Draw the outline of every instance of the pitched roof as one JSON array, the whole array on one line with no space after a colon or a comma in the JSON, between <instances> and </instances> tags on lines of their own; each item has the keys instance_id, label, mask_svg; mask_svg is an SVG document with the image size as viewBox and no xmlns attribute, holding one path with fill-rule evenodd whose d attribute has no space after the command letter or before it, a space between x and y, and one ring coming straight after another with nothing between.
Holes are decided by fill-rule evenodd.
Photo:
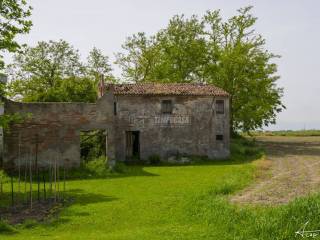
<instances>
[{"instance_id":1,"label":"pitched roof","mask_svg":"<svg viewBox=\"0 0 320 240\"><path fill-rule=\"evenodd\" d=\"M213 85L198 84L186 83L140 83L136 84L107 84L106 89L113 89L113 93L116 95L176 95L197 96L229 96L229 94L224 90Z\"/></svg>"}]
</instances>

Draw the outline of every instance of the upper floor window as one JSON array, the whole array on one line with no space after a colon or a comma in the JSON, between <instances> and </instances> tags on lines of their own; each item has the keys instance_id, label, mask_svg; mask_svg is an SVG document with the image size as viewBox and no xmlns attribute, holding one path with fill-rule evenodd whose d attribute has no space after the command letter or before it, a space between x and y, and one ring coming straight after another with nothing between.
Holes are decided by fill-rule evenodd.
<instances>
[{"instance_id":1,"label":"upper floor window","mask_svg":"<svg viewBox=\"0 0 320 240\"><path fill-rule=\"evenodd\" d=\"M224 100L216 100L216 113L219 114L224 114L225 109L224 108Z\"/></svg>"},{"instance_id":2,"label":"upper floor window","mask_svg":"<svg viewBox=\"0 0 320 240\"><path fill-rule=\"evenodd\" d=\"M172 100L162 100L161 109L162 113L165 114L172 114L173 108Z\"/></svg>"},{"instance_id":3,"label":"upper floor window","mask_svg":"<svg viewBox=\"0 0 320 240\"><path fill-rule=\"evenodd\" d=\"M117 104L118 103L114 102L114 106L113 111L114 109L114 115L117 115Z\"/></svg>"},{"instance_id":4,"label":"upper floor window","mask_svg":"<svg viewBox=\"0 0 320 240\"><path fill-rule=\"evenodd\" d=\"M216 135L216 140L221 141L223 141L223 135Z\"/></svg>"}]
</instances>

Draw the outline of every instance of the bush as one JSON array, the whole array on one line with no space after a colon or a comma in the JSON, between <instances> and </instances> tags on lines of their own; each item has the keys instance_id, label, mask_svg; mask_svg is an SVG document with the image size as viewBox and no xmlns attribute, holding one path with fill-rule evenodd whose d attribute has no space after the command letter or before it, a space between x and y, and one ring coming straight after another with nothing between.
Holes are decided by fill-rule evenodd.
<instances>
[{"instance_id":1,"label":"bush","mask_svg":"<svg viewBox=\"0 0 320 240\"><path fill-rule=\"evenodd\" d=\"M23 226L25 228L29 229L34 227L39 223L34 219L28 219L24 221Z\"/></svg>"},{"instance_id":2,"label":"bush","mask_svg":"<svg viewBox=\"0 0 320 240\"><path fill-rule=\"evenodd\" d=\"M241 155L245 154L245 147L238 142L232 141L231 144L230 148L231 152L233 155L237 154Z\"/></svg>"},{"instance_id":3,"label":"bush","mask_svg":"<svg viewBox=\"0 0 320 240\"><path fill-rule=\"evenodd\" d=\"M117 173L126 173L128 169L127 167L124 163L116 161L115 166L111 169L109 168L105 155L100 157L92 160L86 163L84 162L83 161L80 168L71 170L68 174L68 179L75 179L98 178L111 177L117 175Z\"/></svg>"},{"instance_id":4,"label":"bush","mask_svg":"<svg viewBox=\"0 0 320 240\"><path fill-rule=\"evenodd\" d=\"M5 222L1 221L0 222L0 233L15 233L17 230L13 227Z\"/></svg>"},{"instance_id":5,"label":"bush","mask_svg":"<svg viewBox=\"0 0 320 240\"><path fill-rule=\"evenodd\" d=\"M125 173L127 169L127 166L124 164L126 163L120 162L117 161L113 169L112 168L112 172L121 173Z\"/></svg>"},{"instance_id":6,"label":"bush","mask_svg":"<svg viewBox=\"0 0 320 240\"><path fill-rule=\"evenodd\" d=\"M100 157L94 160L89 161L85 166L89 171L92 175L99 177L101 177L105 176L109 173L107 165L106 158L103 156Z\"/></svg>"},{"instance_id":7,"label":"bush","mask_svg":"<svg viewBox=\"0 0 320 240\"><path fill-rule=\"evenodd\" d=\"M8 175L6 174L4 170L0 170L0 178L3 182L7 182L9 179Z\"/></svg>"},{"instance_id":8,"label":"bush","mask_svg":"<svg viewBox=\"0 0 320 240\"><path fill-rule=\"evenodd\" d=\"M153 155L148 158L149 163L153 165L157 165L160 164L161 161L160 156L156 155Z\"/></svg>"},{"instance_id":9,"label":"bush","mask_svg":"<svg viewBox=\"0 0 320 240\"><path fill-rule=\"evenodd\" d=\"M251 140L244 137L239 137L235 139L232 139L230 148L231 152L231 158L243 160L247 159L258 158L262 156L263 154L263 150L258 146L257 145L255 140Z\"/></svg>"}]
</instances>

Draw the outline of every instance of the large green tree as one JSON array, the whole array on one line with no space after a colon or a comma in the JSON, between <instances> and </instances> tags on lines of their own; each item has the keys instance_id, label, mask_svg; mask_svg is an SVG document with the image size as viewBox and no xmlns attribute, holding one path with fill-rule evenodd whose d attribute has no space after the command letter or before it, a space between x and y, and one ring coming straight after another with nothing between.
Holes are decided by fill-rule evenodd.
<instances>
[{"instance_id":1,"label":"large green tree","mask_svg":"<svg viewBox=\"0 0 320 240\"><path fill-rule=\"evenodd\" d=\"M108 80L106 81L114 82L115 80L114 76L112 74L112 70L111 66L109 62L109 57L103 54L101 50L94 47L89 53L87 60L86 68L88 77L95 79L95 80L97 84L101 77L103 77Z\"/></svg>"},{"instance_id":2,"label":"large green tree","mask_svg":"<svg viewBox=\"0 0 320 240\"><path fill-rule=\"evenodd\" d=\"M81 75L85 71L80 61L80 56L77 50L73 48L70 44L63 40L58 41L40 42L34 47L26 46L18 53L13 56L13 63L8 66L8 72L11 79L24 81L26 82L30 79L37 79L38 83L39 84L49 88L54 86L57 80L67 77Z\"/></svg>"},{"instance_id":3,"label":"large green tree","mask_svg":"<svg viewBox=\"0 0 320 240\"><path fill-rule=\"evenodd\" d=\"M104 75L110 79L112 79L111 68L108 62L108 57L103 55L101 51L95 48L90 53L88 59L88 63L82 63L78 51L72 46L64 40L58 41L40 42L34 47L25 46L22 51L14 55L13 59L13 63L9 65L7 71L10 79L9 90L9 96L17 100L29 102L81 102L95 102L97 94L97 79L100 75Z\"/></svg>"},{"instance_id":4,"label":"large green tree","mask_svg":"<svg viewBox=\"0 0 320 240\"><path fill-rule=\"evenodd\" d=\"M128 81L141 82L151 81L172 82L190 82L199 80L198 75L205 60L206 44L203 34L203 22L198 20L195 15L188 19L183 16L175 16L169 23L167 28L163 29L153 36L147 37L146 34L141 32L128 38L122 46L124 51L117 54L117 59L116 63L122 68L123 77Z\"/></svg>"},{"instance_id":5,"label":"large green tree","mask_svg":"<svg viewBox=\"0 0 320 240\"><path fill-rule=\"evenodd\" d=\"M5 78L4 77L3 73L1 73L4 68L4 62L2 53L6 52L16 52L20 47L19 43L15 39L16 36L20 34L25 34L29 32L32 25L32 23L29 18L31 14L31 8L25 0L1 0L0 3L0 79L0 104L3 104L1 99L5 94L5 82L1 81ZM0 126L6 128L10 122L19 120L22 118L17 114L15 115L0 115Z\"/></svg>"},{"instance_id":6,"label":"large green tree","mask_svg":"<svg viewBox=\"0 0 320 240\"><path fill-rule=\"evenodd\" d=\"M0 71L4 66L3 56L1 54L6 51L10 52L14 52L18 50L20 46L15 40L16 35L28 33L32 25L32 23L29 18L31 14L31 8L25 0L0 0Z\"/></svg>"},{"instance_id":7,"label":"large green tree","mask_svg":"<svg viewBox=\"0 0 320 240\"><path fill-rule=\"evenodd\" d=\"M124 51L120 53L117 53L116 58L117 58L115 63L119 65L122 69L122 76L125 80L130 82L151 81L154 79L157 72L160 67L157 65L159 62L159 58L161 54L158 50L159 50L158 42L156 41L156 37L152 36L149 39L144 32L140 32L130 37L128 37L122 47Z\"/></svg>"},{"instance_id":8,"label":"large green tree","mask_svg":"<svg viewBox=\"0 0 320 240\"><path fill-rule=\"evenodd\" d=\"M200 18L196 16L189 18L182 16L176 16L171 19L167 27L154 35L148 37L143 32L128 38L123 46L123 51L117 55L117 63L122 69L123 75L128 81L139 82L148 82L152 81L159 82L188 82L214 84L224 89L230 93L231 109L231 127L234 132L238 130L249 131L275 122L276 114L284 108L281 99L283 92L282 88L277 87L277 66L273 60L279 57L266 50L264 38L255 32L254 28L257 18L251 15L251 7L246 7L238 10L238 14L223 22L219 11L208 11Z\"/></svg>"}]
</instances>

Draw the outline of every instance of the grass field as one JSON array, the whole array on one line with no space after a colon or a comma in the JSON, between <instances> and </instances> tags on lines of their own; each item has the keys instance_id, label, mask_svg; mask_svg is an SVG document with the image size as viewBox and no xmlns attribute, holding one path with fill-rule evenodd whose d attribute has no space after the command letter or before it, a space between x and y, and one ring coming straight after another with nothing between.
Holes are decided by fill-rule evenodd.
<instances>
[{"instance_id":1,"label":"grass field","mask_svg":"<svg viewBox=\"0 0 320 240\"><path fill-rule=\"evenodd\" d=\"M310 136L320 136L320 130L281 130L277 131L255 131L251 132L251 135L256 136L291 136L295 137Z\"/></svg>"},{"instance_id":2,"label":"grass field","mask_svg":"<svg viewBox=\"0 0 320 240\"><path fill-rule=\"evenodd\" d=\"M125 173L98 179L76 180L68 181L68 193L74 197L74 202L62 210L58 218L53 218L44 223L27 223L16 227L15 231L0 232L0 239L118 239L134 240L149 239L273 239L295 239L295 233L305 223L309 220L308 229L319 229L320 201L320 195L315 195L298 199L286 205L269 206L238 205L230 203L229 197L239 190L244 188L254 181L257 172L256 161L259 156L246 147L235 145L233 149L234 154L231 160L212 163L204 163L185 166L158 166L152 167L134 166L128 167ZM244 159L244 156L252 156Z\"/></svg>"}]
</instances>

